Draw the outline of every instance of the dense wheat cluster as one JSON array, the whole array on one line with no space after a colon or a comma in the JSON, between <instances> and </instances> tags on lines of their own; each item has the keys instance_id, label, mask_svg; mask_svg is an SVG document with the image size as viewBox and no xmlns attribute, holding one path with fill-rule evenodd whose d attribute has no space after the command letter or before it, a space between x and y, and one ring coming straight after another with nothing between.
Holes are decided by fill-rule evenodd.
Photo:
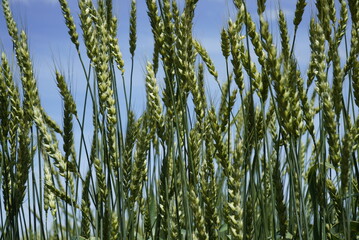
<instances>
[{"instance_id":1,"label":"dense wheat cluster","mask_svg":"<svg viewBox=\"0 0 359 240\"><path fill-rule=\"evenodd\" d=\"M359 110L359 0L316 0L309 6L305 0L297 0L293 22L288 22L284 11L278 9L275 23L281 36L273 36L273 27L266 17L266 0L257 0L257 13L248 12L245 0L232 0L237 16L228 20L220 34L225 75L219 75L210 55L193 33L193 20L196 13L197 0L146 0L148 18L154 38L153 53L145 68L146 107L142 113L133 109L133 71L137 40L136 29L137 15L136 0L122 2L131 6L130 21L129 50L120 49L118 42L117 23L111 0L78 0L79 13L73 15L66 0L58 0L73 48L83 66L83 83L86 87L85 106L79 106L74 99L60 68L53 73L63 101L63 123L54 122L42 106L32 60L25 31L19 28L14 18L9 0L2 0L2 12L7 24L9 36L12 40L15 67L11 65L6 54L2 53L0 63L0 239L166 239L231 240L254 239L358 239L359 231ZM294 48L304 11L312 11L309 25L301 31L308 31L310 53L308 69L300 69ZM209 98L206 89L208 82L216 82L220 100L217 104ZM86 105L92 107L92 124L85 125ZM133 61L124 63L121 50L130 52ZM81 140L77 142L74 137L74 127L80 129ZM345 58L338 52L344 45L346 54ZM85 128L93 132L91 136L85 135ZM125 98L119 97L123 88ZM289 25L293 26L294 32L289 31Z\"/></svg>"}]
</instances>

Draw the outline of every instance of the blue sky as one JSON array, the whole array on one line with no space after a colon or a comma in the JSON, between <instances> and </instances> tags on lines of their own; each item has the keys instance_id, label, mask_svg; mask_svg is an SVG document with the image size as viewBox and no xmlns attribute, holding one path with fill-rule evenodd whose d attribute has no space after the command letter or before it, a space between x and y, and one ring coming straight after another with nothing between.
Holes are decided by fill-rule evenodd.
<instances>
[{"instance_id":1,"label":"blue sky","mask_svg":"<svg viewBox=\"0 0 359 240\"><path fill-rule=\"evenodd\" d=\"M67 79L71 76L70 82L74 95L80 102L84 87L84 81L82 72L79 66L79 62L73 46L69 39L59 5L57 0L10 0L12 10L19 28L27 30L31 54L34 64L34 69L36 74L42 101L46 110L52 115L59 115L54 118L62 117L58 110L61 105L59 96L54 79L54 68L56 66L66 73L72 73L67 75ZM233 11L232 3L220 0L208 0L204 1L199 1L195 23L195 35L207 49L213 58L222 65L223 61L220 51L219 34L222 27L226 24L226 20ZM151 59L152 55L152 35L146 12L145 1L138 1L137 30L138 38L135 62L134 93L144 91L144 70L146 61ZM130 57L128 47L128 33L129 23L130 1L114 1L114 14L119 18L119 42L124 58L127 70L126 78L129 78ZM12 47L10 38L7 33L6 27L3 16L0 17L0 49L6 52L8 56L12 56ZM71 11L76 21L79 11L77 5L77 1L70 0L69 2ZM140 98L135 105L142 106L144 99ZM144 94L137 94L141 96Z\"/></svg>"},{"instance_id":2,"label":"blue sky","mask_svg":"<svg viewBox=\"0 0 359 240\"><path fill-rule=\"evenodd\" d=\"M70 41L58 1L54 0L10 0L11 7L19 28L27 31L30 49L42 102L45 108L54 119L61 123L61 99L54 78L54 72L55 66L64 72L69 83L76 100L81 104L85 87L85 82L74 47ZM224 62L220 48L220 30L227 25L228 18L234 16L235 11L231 0L199 0L194 21L194 35L203 45L207 50L215 63L221 79L225 79ZM145 1L141 0L138 2L137 25L137 47L135 60L134 93L135 98L134 103L136 109L144 109L144 78L146 61L152 59L152 35L146 12ZM125 60L126 80L129 80L130 59L128 39L130 0L114 1L114 14L119 18L119 44ZM315 5L313 0L309 0L302 23L300 27L295 50L302 72L306 72L306 65L309 60L309 43L308 36L310 16L316 15L314 9ZM280 44L279 33L276 26L277 11L280 7L286 15L290 29L289 33L293 35L292 26L296 1L267 0L266 18L274 23L272 28L274 36L274 42ZM13 57L11 41L7 33L4 17L0 15L0 50L5 51L9 58ZM76 0L68 0L72 14L77 22L79 12ZM247 6L254 20L258 21L256 10L256 1L248 1ZM213 79L208 78L209 85L213 83ZM183 7L183 1L181 0L178 5ZM81 39L80 28L78 30Z\"/></svg>"}]
</instances>

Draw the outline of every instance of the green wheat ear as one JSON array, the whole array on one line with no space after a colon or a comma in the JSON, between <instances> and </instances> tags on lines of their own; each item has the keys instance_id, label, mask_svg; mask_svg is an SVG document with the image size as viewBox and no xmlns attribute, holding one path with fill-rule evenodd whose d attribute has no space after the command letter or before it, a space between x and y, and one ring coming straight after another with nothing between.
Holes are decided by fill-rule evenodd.
<instances>
[{"instance_id":1,"label":"green wheat ear","mask_svg":"<svg viewBox=\"0 0 359 240\"><path fill-rule=\"evenodd\" d=\"M68 32L70 36L70 38L72 42L75 46L78 52L79 50L79 46L78 35L76 30L76 26L73 18L70 12L70 10L68 4L66 0L59 0L59 1L61 8L65 21L66 25L68 28L69 29Z\"/></svg>"},{"instance_id":2,"label":"green wheat ear","mask_svg":"<svg viewBox=\"0 0 359 240\"><path fill-rule=\"evenodd\" d=\"M112 56L113 56L117 67L121 72L123 75L125 71L124 66L124 62L121 51L120 50L117 37L117 18L113 16L109 24L110 28L110 33L109 44Z\"/></svg>"},{"instance_id":3,"label":"green wheat ear","mask_svg":"<svg viewBox=\"0 0 359 240\"><path fill-rule=\"evenodd\" d=\"M129 43L130 47L130 52L133 57L136 47L137 36L136 35L136 17L137 11L136 4L136 0L132 0L131 3L130 21L130 35L129 39L130 39Z\"/></svg>"},{"instance_id":4,"label":"green wheat ear","mask_svg":"<svg viewBox=\"0 0 359 240\"><path fill-rule=\"evenodd\" d=\"M4 13L6 21L9 34L12 38L12 39L14 46L16 46L18 42L18 30L17 25L12 15L12 12L9 5L9 1L7 0L2 0L3 13Z\"/></svg>"},{"instance_id":5,"label":"green wheat ear","mask_svg":"<svg viewBox=\"0 0 359 240\"><path fill-rule=\"evenodd\" d=\"M295 29L297 29L302 20L303 15L305 8L307 4L305 0L298 0L296 4L295 16L293 20L293 23L295 27Z\"/></svg>"},{"instance_id":6,"label":"green wheat ear","mask_svg":"<svg viewBox=\"0 0 359 240\"><path fill-rule=\"evenodd\" d=\"M203 60L207 67L211 75L217 80L218 76L218 74L212 61L204 47L197 41L195 40L193 40L193 43L194 47Z\"/></svg>"}]
</instances>

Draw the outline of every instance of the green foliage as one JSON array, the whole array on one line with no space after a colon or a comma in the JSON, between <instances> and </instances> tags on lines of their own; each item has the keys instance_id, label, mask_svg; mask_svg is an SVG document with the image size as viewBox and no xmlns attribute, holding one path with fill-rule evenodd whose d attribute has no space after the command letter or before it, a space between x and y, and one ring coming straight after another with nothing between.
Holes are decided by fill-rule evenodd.
<instances>
[{"instance_id":1,"label":"green foliage","mask_svg":"<svg viewBox=\"0 0 359 240\"><path fill-rule=\"evenodd\" d=\"M300 72L295 53L295 40L307 6L306 1L298 0L293 21L294 35L290 34L285 12L279 9L277 14L280 44L276 45L271 24L266 18L266 0L257 1L258 27L243 0L233 0L237 18L228 21L228 25L219 32L226 70L224 76L218 73L209 53L193 35L193 21L198 0L188 0L178 5L176 0L145 0L154 40L152 62L147 62L145 80L147 105L143 112L135 112L131 103L135 49L138 41L136 33L137 9L136 0L131 0L129 51L132 56L129 73L125 72L124 63L117 38L117 18L112 14L112 0L78 0L80 12L78 20L73 18L66 0L59 1L71 41L82 65L86 94L84 106L78 106L73 98L63 75L56 70L56 82L64 103L63 123L61 127L49 117L42 107L30 56L26 33L18 29L8 0L2 0L2 7L20 74L12 73L5 52L1 55L0 82L0 239L174 239L307 239L356 239L359 234L359 168L358 164L359 120L359 83L358 56L359 2L354 0L327 1L317 0L310 20L309 33L311 56L307 71ZM210 102L205 90L208 81L215 81L218 85L221 102L217 105ZM85 121L87 105L92 106L92 126ZM118 78L122 79L125 99L119 99ZM346 45L347 59L340 59L339 49ZM79 129L81 138L79 143L74 140L75 129ZM77 32L75 21L80 22L82 39ZM92 139L84 135L87 130L93 131ZM21 87L16 86L16 77L20 77ZM119 108L121 102L126 102L126 109ZM334 6L340 6L339 19ZM130 83L129 92L125 85L127 79ZM164 87L160 89L158 82L164 82Z\"/></svg>"}]
</instances>

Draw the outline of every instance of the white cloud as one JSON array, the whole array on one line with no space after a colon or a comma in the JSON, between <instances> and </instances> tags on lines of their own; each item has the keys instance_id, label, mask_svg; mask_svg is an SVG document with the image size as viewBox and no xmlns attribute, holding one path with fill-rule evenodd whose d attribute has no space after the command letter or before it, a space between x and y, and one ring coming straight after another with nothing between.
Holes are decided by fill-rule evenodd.
<instances>
[{"instance_id":1,"label":"white cloud","mask_svg":"<svg viewBox=\"0 0 359 240\"><path fill-rule=\"evenodd\" d=\"M269 21L274 21L278 20L279 16L279 9L275 9L271 8L271 9L266 10L265 15ZM281 10L282 10L286 18L292 18L294 14L292 13L294 12L289 9L282 8Z\"/></svg>"},{"instance_id":2,"label":"white cloud","mask_svg":"<svg viewBox=\"0 0 359 240\"><path fill-rule=\"evenodd\" d=\"M34 2L38 2L52 4L54 4L58 1L56 0L9 0L9 2L14 3L23 3L27 4L31 2L33 3Z\"/></svg>"}]
</instances>

